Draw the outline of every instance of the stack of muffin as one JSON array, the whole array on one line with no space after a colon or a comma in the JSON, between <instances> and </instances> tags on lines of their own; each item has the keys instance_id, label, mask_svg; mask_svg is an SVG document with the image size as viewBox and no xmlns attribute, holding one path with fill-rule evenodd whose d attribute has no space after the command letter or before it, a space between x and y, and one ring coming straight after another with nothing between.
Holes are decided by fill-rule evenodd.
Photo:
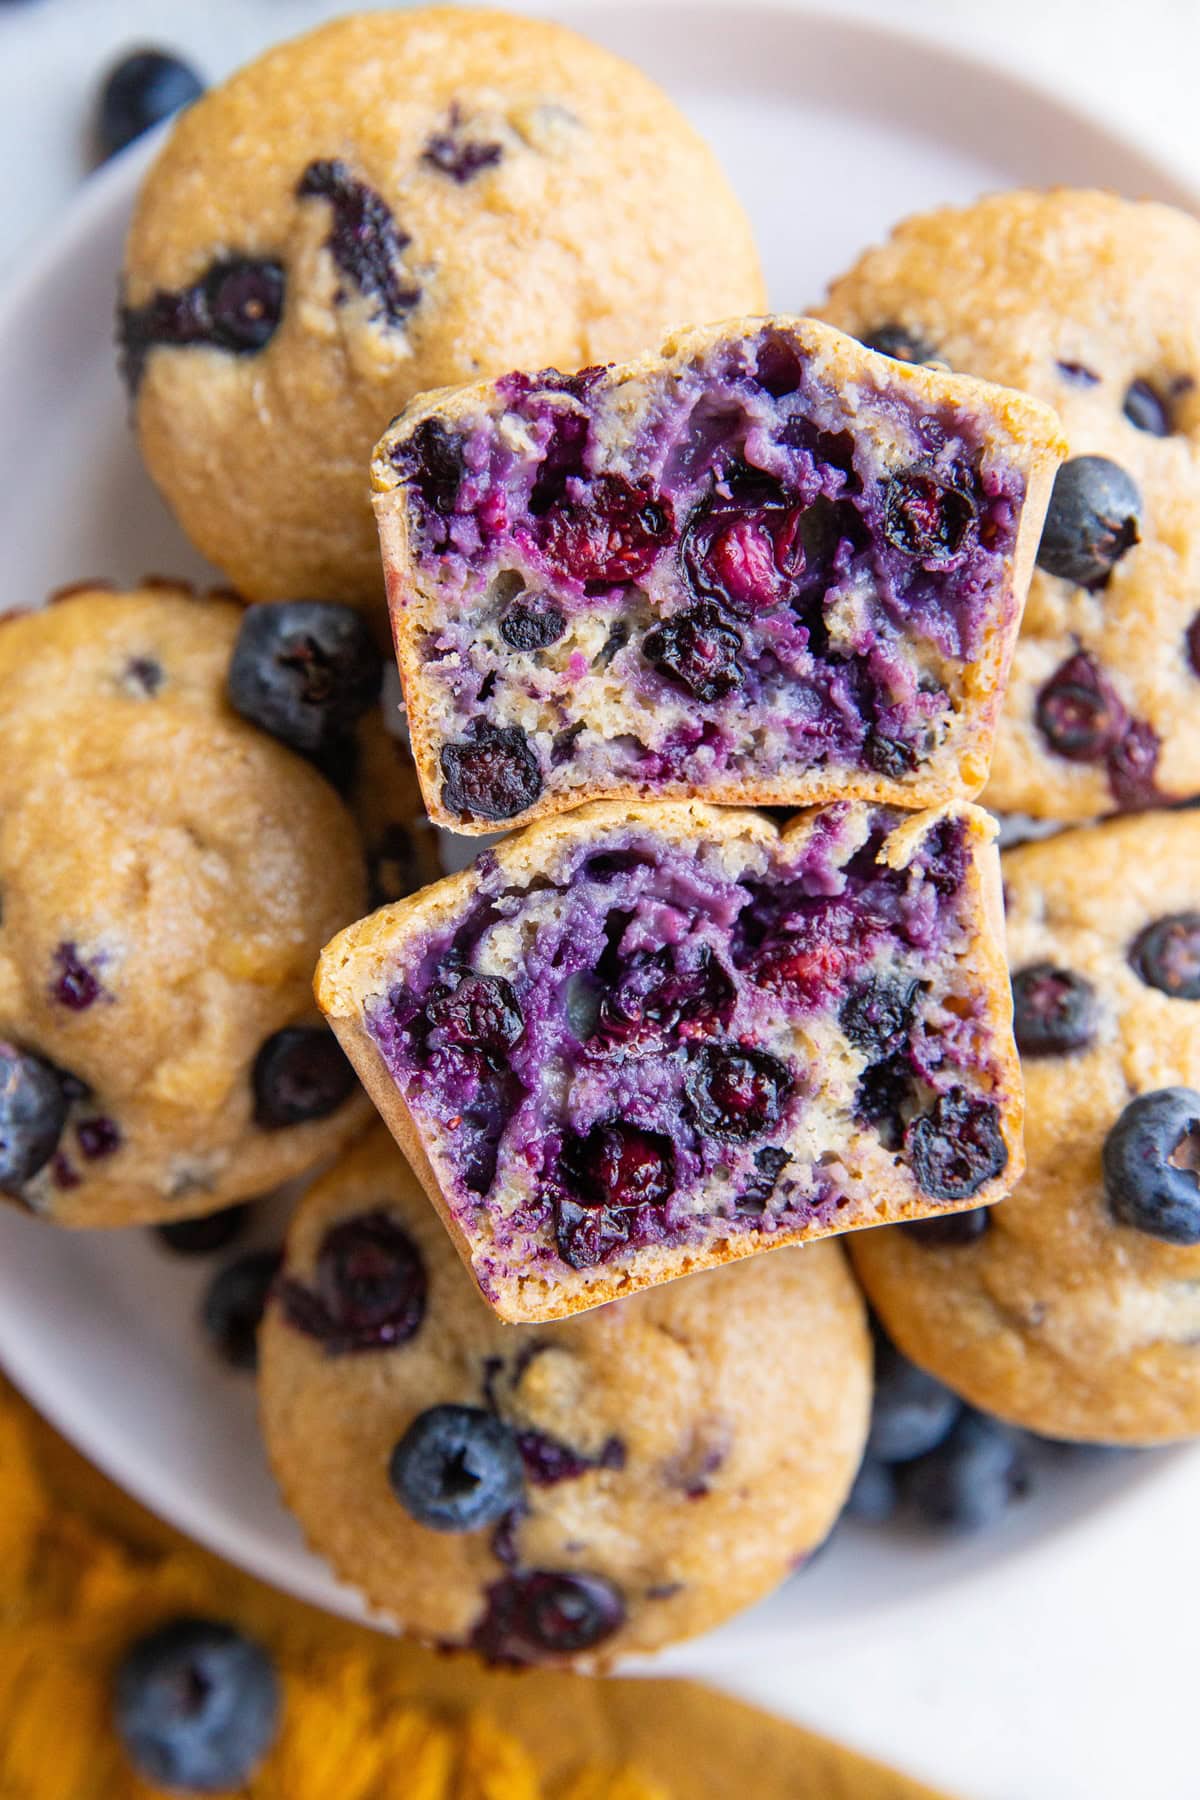
<instances>
[{"instance_id":1,"label":"stack of muffin","mask_svg":"<svg viewBox=\"0 0 1200 1800\"><path fill-rule=\"evenodd\" d=\"M1013 195L909 224L833 288L823 322L768 316L750 229L712 158L667 100L636 71L558 27L486 13L428 11L347 18L262 58L183 116L146 179L129 238L118 333L144 459L187 533L250 602L165 589L76 591L0 631L0 734L7 750L0 939L0 1181L12 1199L62 1225L159 1224L179 1247L219 1244L231 1206L326 1164L298 1207L261 1327L263 1431L286 1499L331 1565L409 1631L504 1662L596 1665L700 1631L771 1589L827 1536L859 1471L871 1417L872 1336L839 1234L890 1337L971 1404L1053 1437L1144 1443L1191 1432L1200 1125L1189 1008L1200 995L1192 813L1160 809L1200 789L1200 730L1187 723L1200 654L1194 594L1193 323L1182 300L1200 229L1166 210L1087 194ZM1005 853L1015 1037L993 820L971 802L975 800L1073 828ZM976 1419L934 1383L940 1425L874 1447L874 1477ZM381 706L385 591L416 767ZM435 830L514 833L441 881ZM1130 821L1082 825L1102 810L1157 807Z\"/></svg>"}]
</instances>

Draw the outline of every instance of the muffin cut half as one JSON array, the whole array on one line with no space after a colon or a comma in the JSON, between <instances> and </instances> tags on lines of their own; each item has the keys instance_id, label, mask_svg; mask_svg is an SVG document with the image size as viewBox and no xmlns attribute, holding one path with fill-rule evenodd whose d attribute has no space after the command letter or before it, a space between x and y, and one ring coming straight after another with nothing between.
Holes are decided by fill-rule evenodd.
<instances>
[{"instance_id":1,"label":"muffin cut half","mask_svg":"<svg viewBox=\"0 0 1200 1800\"><path fill-rule=\"evenodd\" d=\"M1022 1174L1020 1073L1013 1044L992 820L965 803L919 814L845 802L798 816L783 832L764 815L689 803L593 806L534 827L480 856L473 867L346 929L321 954L316 998L440 1212L487 1301L509 1320L553 1319L673 1277L789 1242L998 1200Z\"/></svg>"},{"instance_id":2,"label":"muffin cut half","mask_svg":"<svg viewBox=\"0 0 1200 1800\"><path fill-rule=\"evenodd\" d=\"M679 332L658 355L566 376L550 370L426 395L412 404L376 447L373 483L393 628L417 765L431 818L466 833L532 820L595 799L683 798L801 805L845 796L919 806L977 794L988 773L995 724L1053 475L1064 449L1054 413L1021 395L943 372L901 365L810 319L742 320Z\"/></svg>"}]
</instances>

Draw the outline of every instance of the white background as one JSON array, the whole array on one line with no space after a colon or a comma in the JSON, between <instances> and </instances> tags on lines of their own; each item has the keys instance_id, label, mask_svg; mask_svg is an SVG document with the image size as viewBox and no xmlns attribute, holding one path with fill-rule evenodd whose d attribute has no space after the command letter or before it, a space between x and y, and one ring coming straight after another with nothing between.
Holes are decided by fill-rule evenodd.
<instances>
[{"instance_id":1,"label":"white background","mask_svg":"<svg viewBox=\"0 0 1200 1800\"><path fill-rule=\"evenodd\" d=\"M1041 1545L1010 1585L964 1583L957 1606L882 1612L874 1634L832 1622L815 1655L810 1634L799 1657L781 1640L770 1656L733 1659L715 1675L749 1696L886 1755L891 1741L904 1744L903 1762L934 1780L953 1768L964 1796L1011 1800L1200 1800L1200 1749L1193 1756L1195 1667L1193 1613L1200 1599L1195 1516L1200 1507L1196 1467L1180 1463L1149 1488ZM0 0L0 276L21 266L24 251L47 233L88 168L87 121L99 70L131 43L148 39L185 51L211 80L266 43L343 8L314 0ZM1200 182L1194 86L1200 63L1200 7L1185 0L1102 6L1082 0L907 0L861 0L835 9L841 14L886 21L986 55L1089 107ZM902 1725L915 1710L928 1724L922 1752Z\"/></svg>"}]
</instances>

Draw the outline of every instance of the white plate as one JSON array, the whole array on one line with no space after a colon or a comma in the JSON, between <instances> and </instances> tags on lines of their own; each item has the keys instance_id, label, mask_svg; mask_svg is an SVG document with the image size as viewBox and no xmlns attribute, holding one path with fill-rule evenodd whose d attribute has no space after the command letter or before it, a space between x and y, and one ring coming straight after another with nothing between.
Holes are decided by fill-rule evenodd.
<instances>
[{"instance_id":1,"label":"white plate","mask_svg":"<svg viewBox=\"0 0 1200 1800\"><path fill-rule=\"evenodd\" d=\"M659 77L710 137L744 198L759 231L775 305L795 311L820 296L825 279L905 212L1014 184L1093 183L1194 205L1196 197L1133 148L1032 88L969 60L879 28L766 7L643 4L561 12ZM5 1211L0 1220L0 1356L14 1379L81 1449L147 1504L235 1562L317 1604L358 1617L358 1602L309 1554L278 1503L258 1445L251 1384L214 1366L195 1321L205 1269L170 1257L145 1233L67 1236ZM1078 1787L1079 1759L1065 1759L1053 1787L1005 1775L1005 1736L991 1747L987 1772L942 1750L934 1724L952 1672L943 1666L914 1681L910 1655L882 1665L869 1715L854 1698L873 1651L953 1632L954 1653L982 1616L998 1624L1015 1593L1051 1590L1055 1578L1123 1517L1144 1518L1151 1489L1164 1496L1198 1471L1178 1455L1068 1472L991 1539L956 1545L846 1530L818 1566L751 1613L656 1665L725 1679L984 1796L1106 1794L1111 1757ZM131 580L146 572L204 576L138 467L112 362L111 313L122 235L145 152L140 150L93 177L0 314L0 544L0 606L26 605L54 586L90 575Z\"/></svg>"}]
</instances>

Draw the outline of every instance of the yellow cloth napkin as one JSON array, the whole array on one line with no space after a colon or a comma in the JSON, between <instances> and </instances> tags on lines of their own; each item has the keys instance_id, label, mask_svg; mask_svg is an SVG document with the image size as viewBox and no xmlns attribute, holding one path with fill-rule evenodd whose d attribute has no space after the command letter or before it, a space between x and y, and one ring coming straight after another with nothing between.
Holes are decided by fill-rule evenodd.
<instances>
[{"instance_id":1,"label":"yellow cloth napkin","mask_svg":"<svg viewBox=\"0 0 1200 1800\"><path fill-rule=\"evenodd\" d=\"M84 1462L0 1379L0 1795L3 1800L147 1800L156 1792L132 1774L112 1730L108 1703L112 1670L133 1638L176 1615L197 1614L235 1622L270 1649L282 1674L285 1707L278 1742L248 1786L237 1791L246 1800L715 1800L753 1794L755 1800L937 1800L928 1790L794 1726L688 1682L589 1679L563 1674L486 1672L467 1657L440 1655L330 1618L244 1576L152 1517Z\"/></svg>"}]
</instances>

